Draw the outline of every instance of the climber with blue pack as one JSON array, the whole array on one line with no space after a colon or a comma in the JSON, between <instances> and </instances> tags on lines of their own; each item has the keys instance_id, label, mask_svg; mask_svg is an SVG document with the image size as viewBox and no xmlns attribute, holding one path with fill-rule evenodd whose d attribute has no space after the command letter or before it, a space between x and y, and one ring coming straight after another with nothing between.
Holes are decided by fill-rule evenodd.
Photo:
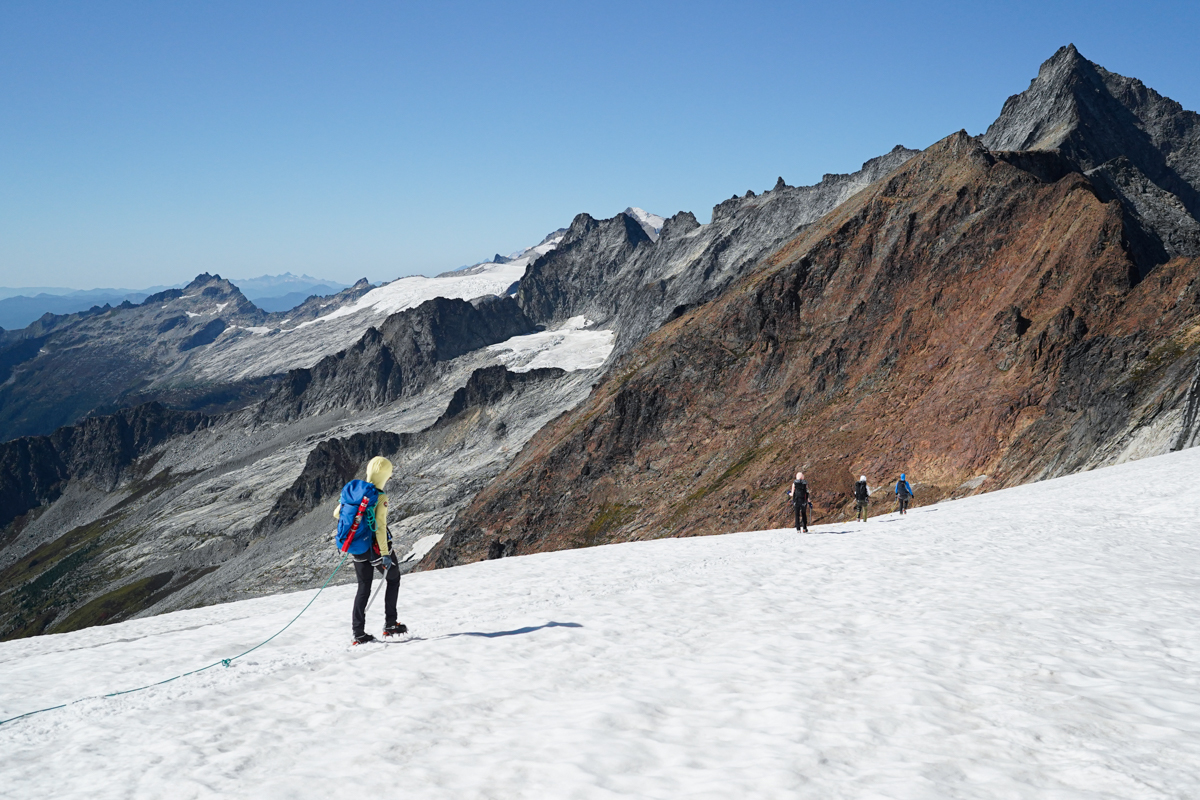
<instances>
[{"instance_id":1,"label":"climber with blue pack","mask_svg":"<svg viewBox=\"0 0 1200 800\"><path fill-rule=\"evenodd\" d=\"M354 645L375 641L375 637L365 631L365 617L375 570L382 574L386 582L384 597L385 621L383 637L398 636L407 632L406 626L397 622L397 607L400 573L391 545L387 524L388 499L383 489L392 474L393 466L388 459L377 455L367 463L366 480L352 480L343 487L334 515L337 522L336 544L341 552L348 553L354 564L358 585L352 612Z\"/></svg>"},{"instance_id":2,"label":"climber with blue pack","mask_svg":"<svg viewBox=\"0 0 1200 800\"><path fill-rule=\"evenodd\" d=\"M905 515L914 496L914 493L911 485L907 479L905 474L902 473L895 487L895 493L898 500L898 510L901 515Z\"/></svg>"}]
</instances>

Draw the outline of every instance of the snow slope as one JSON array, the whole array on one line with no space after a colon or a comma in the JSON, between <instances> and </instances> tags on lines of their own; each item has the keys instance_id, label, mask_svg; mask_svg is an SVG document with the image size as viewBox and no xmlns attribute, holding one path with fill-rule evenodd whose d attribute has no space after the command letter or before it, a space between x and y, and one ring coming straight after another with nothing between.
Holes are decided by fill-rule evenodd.
<instances>
[{"instance_id":1,"label":"snow slope","mask_svg":"<svg viewBox=\"0 0 1200 800\"><path fill-rule=\"evenodd\" d=\"M816 526L808 537L785 530L620 545L494 561L404 578L400 613L416 636L406 643L348 648L351 586L329 589L291 629L245 659L142 692L76 704L0 727L0 783L5 797L404 797L1173 798L1192 796L1200 782L1200 491L1200 448L855 524ZM171 676L243 651L280 628L313 594L304 592L182 612L69 634L0 643L0 717Z\"/></svg>"},{"instance_id":2,"label":"snow slope","mask_svg":"<svg viewBox=\"0 0 1200 800\"><path fill-rule=\"evenodd\" d=\"M390 314L412 308L427 300L437 297L455 298L467 300L488 295L501 295L522 278L529 263L555 248L562 239L562 232L548 237L538 245L521 251L504 263L484 263L469 269L456 271L429 278L420 275L397 279L369 292L355 303L297 326L297 329L369 311Z\"/></svg>"},{"instance_id":3,"label":"snow slope","mask_svg":"<svg viewBox=\"0 0 1200 800\"><path fill-rule=\"evenodd\" d=\"M606 361L614 348L615 340L613 332L609 330L585 330L591 323L583 315L567 319L558 329L514 337L503 342L488 346L487 350L497 355L499 361L514 372L526 372L537 368L556 367L569 371L598 368Z\"/></svg>"},{"instance_id":4,"label":"snow slope","mask_svg":"<svg viewBox=\"0 0 1200 800\"><path fill-rule=\"evenodd\" d=\"M627 214L637 220L647 234L653 241L657 241L665 221L663 217L646 211L637 207L627 207L623 213Z\"/></svg>"},{"instance_id":5,"label":"snow slope","mask_svg":"<svg viewBox=\"0 0 1200 800\"><path fill-rule=\"evenodd\" d=\"M243 336L228 336L220 340L220 345L195 353L186 368L187 375L206 381L236 381L276 374L292 369L311 367L323 357L347 348L356 342L369 327L379 324L391 314L415 307L428 300L439 297L469 300L489 295L502 295L521 279L529 263L557 246L564 234L555 232L533 247L520 251L504 263L487 263L429 278L419 275L397 279L368 292L356 301L313 319L298 323L284 324L274 331L248 328Z\"/></svg>"},{"instance_id":6,"label":"snow slope","mask_svg":"<svg viewBox=\"0 0 1200 800\"><path fill-rule=\"evenodd\" d=\"M431 278L416 276L400 278L367 293L356 302L286 330L297 330L365 312L387 315L415 307L425 301L436 297L455 298L467 300L488 295L501 295L524 275L527 264L514 261L501 264L485 264L477 271L467 271Z\"/></svg>"}]
</instances>

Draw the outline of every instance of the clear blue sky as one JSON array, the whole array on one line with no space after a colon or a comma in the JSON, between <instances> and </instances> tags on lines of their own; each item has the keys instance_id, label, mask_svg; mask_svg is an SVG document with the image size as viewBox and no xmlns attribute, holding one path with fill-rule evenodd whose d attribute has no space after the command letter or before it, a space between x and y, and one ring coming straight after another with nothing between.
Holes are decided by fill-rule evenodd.
<instances>
[{"instance_id":1,"label":"clear blue sky","mask_svg":"<svg viewBox=\"0 0 1200 800\"><path fill-rule=\"evenodd\" d=\"M1193 110L1200 109L1200 2L718 2L264 2L106 3L6 0L0 7L0 286L141 287L186 281L203 271L246 277L289 271L340 280L385 280L417 272L431 274L532 244L582 211L606 218L633 204L664 215L689 209L706 222L713 205L735 193L770 188L778 175L794 185L816 182L825 172L847 172L898 143L921 148L960 128L979 134L994 119L1007 96L1025 89L1042 61L1067 42L1109 70L1136 77Z\"/></svg>"}]
</instances>

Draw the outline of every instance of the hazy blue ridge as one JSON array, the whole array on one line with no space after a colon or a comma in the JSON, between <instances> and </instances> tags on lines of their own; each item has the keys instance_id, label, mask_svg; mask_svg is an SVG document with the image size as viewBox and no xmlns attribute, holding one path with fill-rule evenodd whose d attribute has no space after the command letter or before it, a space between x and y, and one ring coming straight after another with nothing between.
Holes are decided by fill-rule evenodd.
<instances>
[{"instance_id":1,"label":"hazy blue ridge","mask_svg":"<svg viewBox=\"0 0 1200 800\"><path fill-rule=\"evenodd\" d=\"M297 291L274 297L255 297L247 296L257 307L268 312L278 312L289 311L302 303L311 296L329 296L337 293L340 289L325 285L318 285L306 291Z\"/></svg>"},{"instance_id":2,"label":"hazy blue ridge","mask_svg":"<svg viewBox=\"0 0 1200 800\"><path fill-rule=\"evenodd\" d=\"M127 300L138 305L150 295L146 292L139 292L120 294L113 294L105 292L76 292L68 295L57 295L44 293L33 296L15 296L0 300L0 328L11 330L24 328L47 313L63 315L84 311L96 306L110 305L115 306Z\"/></svg>"},{"instance_id":3,"label":"hazy blue ridge","mask_svg":"<svg viewBox=\"0 0 1200 800\"><path fill-rule=\"evenodd\" d=\"M0 328L11 330L23 329L46 314L64 315L85 311L95 306L118 305L125 301L138 305L152 294L171 288L182 288L181 284L176 286L156 286L140 290L102 288L86 290L80 290L61 287L28 287L22 288L0 287ZM347 286L339 282L286 273L276 276L263 276L232 281L252 303L267 312L288 311L304 302L310 296L326 296L335 294Z\"/></svg>"}]
</instances>

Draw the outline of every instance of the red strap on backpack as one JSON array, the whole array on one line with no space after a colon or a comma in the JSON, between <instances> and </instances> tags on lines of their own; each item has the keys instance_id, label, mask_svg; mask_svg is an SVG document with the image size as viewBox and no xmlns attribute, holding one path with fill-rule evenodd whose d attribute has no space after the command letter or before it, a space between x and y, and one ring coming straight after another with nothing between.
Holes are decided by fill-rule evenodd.
<instances>
[{"instance_id":1,"label":"red strap on backpack","mask_svg":"<svg viewBox=\"0 0 1200 800\"><path fill-rule=\"evenodd\" d=\"M344 544L341 549L343 553L347 552L355 536L357 530L363 518L366 509L369 504L369 497L364 496L360 502L354 521L346 537Z\"/></svg>"}]
</instances>

